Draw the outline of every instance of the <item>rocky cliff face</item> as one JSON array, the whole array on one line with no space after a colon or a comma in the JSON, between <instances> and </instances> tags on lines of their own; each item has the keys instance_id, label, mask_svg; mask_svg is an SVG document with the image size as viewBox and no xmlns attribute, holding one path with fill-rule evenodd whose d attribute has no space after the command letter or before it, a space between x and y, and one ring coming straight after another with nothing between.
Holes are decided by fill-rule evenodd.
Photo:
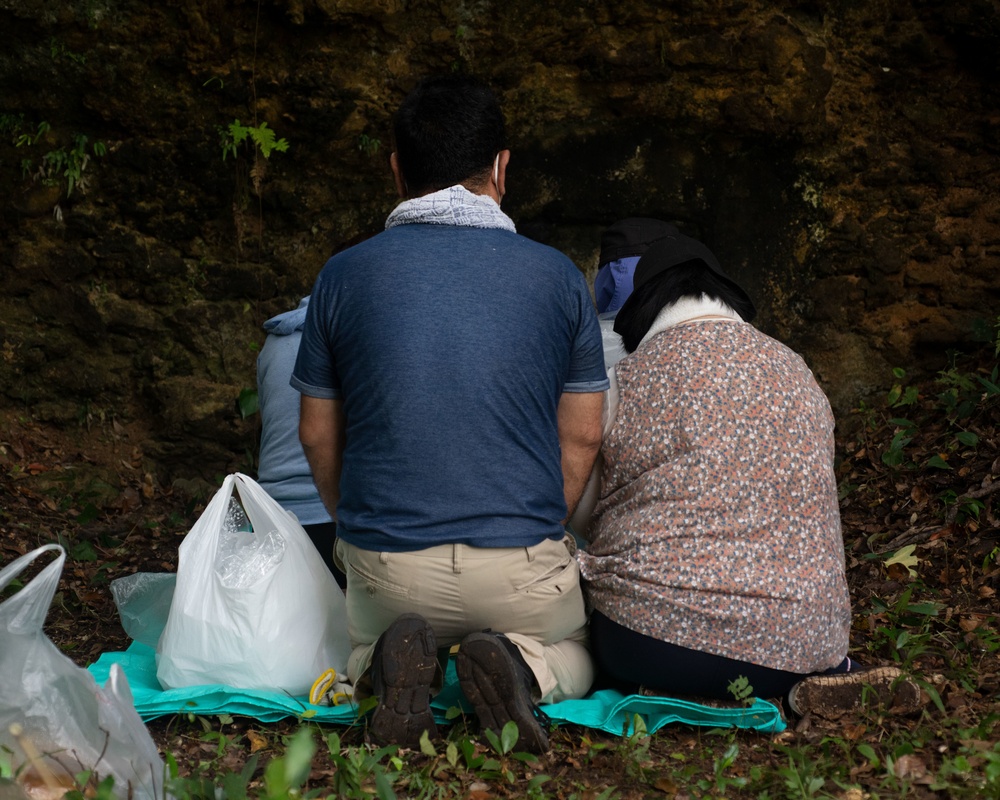
<instances>
[{"instance_id":1,"label":"rocky cliff face","mask_svg":"<svg viewBox=\"0 0 1000 800\"><path fill-rule=\"evenodd\" d=\"M153 5L130 0L0 0L0 268L0 407L64 425L103 423L128 428L145 458L165 474L216 474L253 451L253 425L236 414L235 397L252 383L262 320L295 304L333 250L379 230L395 200L387 169L391 112L419 76L463 69L488 78L504 99L513 153L505 208L523 233L563 249L590 275L595 268L600 230L620 216L644 215L674 220L707 242L758 301L760 326L804 354L841 413L886 380L891 367L941 368L945 352L981 334L1000 312L1000 243L998 61L1000 4L993 0L944 5L927 0L810 2L576 2L384 0L175 0ZM270 153L269 132L289 146Z\"/></svg>"}]
</instances>

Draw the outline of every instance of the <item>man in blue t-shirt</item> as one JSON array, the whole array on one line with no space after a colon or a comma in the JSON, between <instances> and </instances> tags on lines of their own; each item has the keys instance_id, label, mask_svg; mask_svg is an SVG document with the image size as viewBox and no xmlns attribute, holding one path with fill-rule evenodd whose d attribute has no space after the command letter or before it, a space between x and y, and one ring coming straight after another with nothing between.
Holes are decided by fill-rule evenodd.
<instances>
[{"instance_id":1,"label":"man in blue t-shirt","mask_svg":"<svg viewBox=\"0 0 1000 800\"><path fill-rule=\"evenodd\" d=\"M423 731L436 732L428 698L439 679L437 648L461 643L455 662L461 685L484 727L498 732L509 719L518 723L521 749L541 751L549 745L534 704L584 695L593 679L579 572L563 523L579 498L599 448L603 394L607 386L598 321L584 279L565 255L515 234L513 222L500 209L509 157L499 103L488 87L467 76L424 79L404 100L395 118L395 150L390 161L401 203L388 218L384 232L329 259L315 284L291 384L302 393L300 436L321 496L338 523L337 558L348 575L348 626L354 648L347 671L362 695L369 687L379 700L368 726L374 740L416 746Z\"/></svg>"}]
</instances>

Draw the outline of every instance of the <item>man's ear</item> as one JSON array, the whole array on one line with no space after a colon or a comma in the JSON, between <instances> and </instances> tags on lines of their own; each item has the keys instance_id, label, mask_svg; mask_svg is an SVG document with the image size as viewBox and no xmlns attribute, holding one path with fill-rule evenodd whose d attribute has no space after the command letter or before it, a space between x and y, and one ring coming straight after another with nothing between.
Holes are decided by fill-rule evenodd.
<instances>
[{"instance_id":1,"label":"man's ear","mask_svg":"<svg viewBox=\"0 0 1000 800\"><path fill-rule=\"evenodd\" d=\"M510 159L510 149L505 149L498 152L498 164L496 186L498 194L498 202L502 199L505 193L505 171Z\"/></svg>"},{"instance_id":2,"label":"man's ear","mask_svg":"<svg viewBox=\"0 0 1000 800\"><path fill-rule=\"evenodd\" d=\"M400 198L405 199L408 195L406 184L399 167L397 153L393 152L390 157L390 165L394 179L395 187Z\"/></svg>"}]
</instances>

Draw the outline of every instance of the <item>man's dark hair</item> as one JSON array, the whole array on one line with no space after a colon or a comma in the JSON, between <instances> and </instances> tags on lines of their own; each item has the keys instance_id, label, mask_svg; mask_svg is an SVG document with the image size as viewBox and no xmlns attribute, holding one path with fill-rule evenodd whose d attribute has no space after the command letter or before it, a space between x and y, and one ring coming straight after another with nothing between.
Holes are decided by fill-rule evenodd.
<instances>
[{"instance_id":1,"label":"man's dark hair","mask_svg":"<svg viewBox=\"0 0 1000 800\"><path fill-rule=\"evenodd\" d=\"M503 118L498 100L490 88L474 77L462 75L448 75L425 78L404 99L395 117L394 126L395 147L399 168L410 196L420 195L472 180L488 180L497 153L505 148L505 135Z\"/></svg>"},{"instance_id":2,"label":"man's dark hair","mask_svg":"<svg viewBox=\"0 0 1000 800\"><path fill-rule=\"evenodd\" d=\"M634 290L615 318L614 329L622 338L623 345L628 354L635 351L662 309L684 297L699 298L703 296L720 301L734 310L747 322L754 317L755 309L747 296L714 273L699 259L693 259L671 267Z\"/></svg>"}]
</instances>

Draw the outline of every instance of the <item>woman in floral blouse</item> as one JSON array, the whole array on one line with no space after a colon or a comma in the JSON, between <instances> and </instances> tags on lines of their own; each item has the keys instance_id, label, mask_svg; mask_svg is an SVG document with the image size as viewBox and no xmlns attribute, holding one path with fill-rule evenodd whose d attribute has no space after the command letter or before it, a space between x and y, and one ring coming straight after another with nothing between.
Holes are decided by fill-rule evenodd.
<instances>
[{"instance_id":1,"label":"woman in floral blouse","mask_svg":"<svg viewBox=\"0 0 1000 800\"><path fill-rule=\"evenodd\" d=\"M636 266L633 292L614 323L629 354L613 370L601 462L601 487L590 527L590 544L579 557L590 603L592 648L600 668L619 683L673 694L732 699L737 686L749 686L756 697L790 697L793 711L835 714L858 705L868 685L884 700L901 693L898 669L859 670L847 656L851 618L834 469L834 421L827 398L800 356L749 324L756 311L748 295L724 273L714 255L701 243L677 232L655 242ZM917 687L905 682L909 697Z\"/></svg>"}]
</instances>

